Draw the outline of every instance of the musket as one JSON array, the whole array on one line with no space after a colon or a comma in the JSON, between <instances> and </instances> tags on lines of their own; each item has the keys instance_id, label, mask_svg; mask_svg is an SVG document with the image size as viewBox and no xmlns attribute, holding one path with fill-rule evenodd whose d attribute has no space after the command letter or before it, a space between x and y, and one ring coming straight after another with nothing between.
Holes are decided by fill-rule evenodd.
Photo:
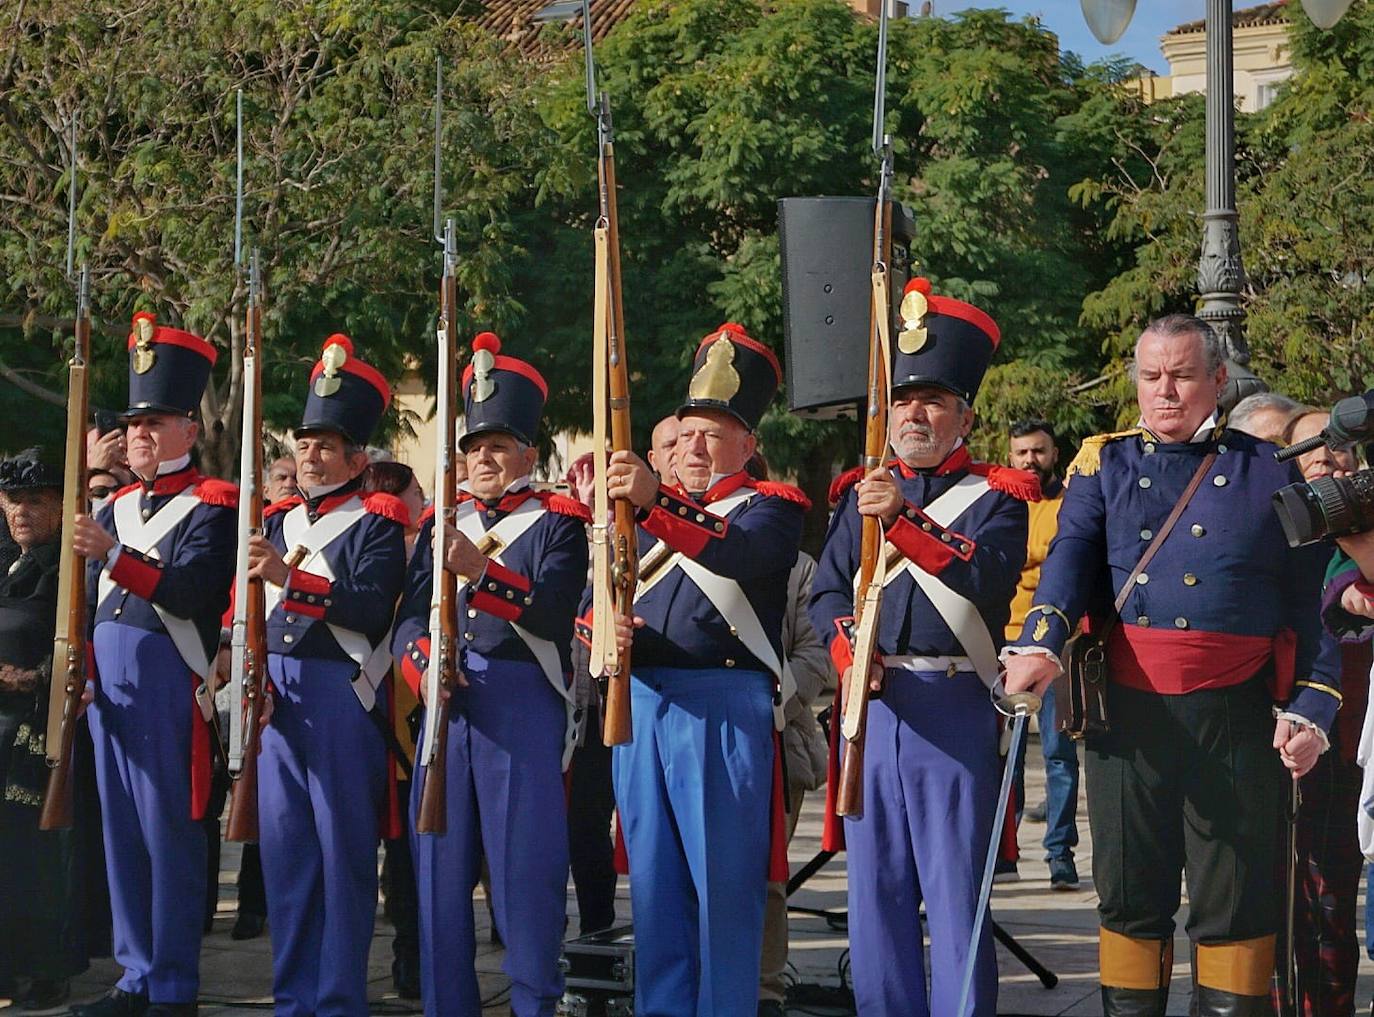
<instances>
[{"instance_id":1,"label":"musket","mask_svg":"<svg viewBox=\"0 0 1374 1017\"><path fill-rule=\"evenodd\" d=\"M83 264L79 273L73 353L68 365L69 373L57 613L49 692L45 753L50 770L40 818L40 830L69 828L73 821L73 788L72 759L77 720L86 683L86 561L73 547L74 523L78 515L88 514L86 442L90 343L89 268ZM66 269L69 280L73 276L76 230L77 170L77 119L74 114L70 131L69 223Z\"/></svg>"},{"instance_id":2,"label":"musket","mask_svg":"<svg viewBox=\"0 0 1374 1017\"><path fill-rule=\"evenodd\" d=\"M592 540L593 634L589 667L592 677L607 679L602 739L608 747L631 741L630 685L631 652L617 647L612 617L631 618L638 579L638 537L634 505L625 498L610 499L607 492L608 453L632 450L628 371L625 342L612 115L608 95L596 89L589 0L582 0L587 109L596 120L598 153L598 217L594 226L595 276L593 370L593 458L594 480Z\"/></svg>"},{"instance_id":3,"label":"musket","mask_svg":"<svg viewBox=\"0 0 1374 1017\"><path fill-rule=\"evenodd\" d=\"M234 613L231 630L230 692L228 770L233 779L226 835L232 841L256 841L258 836L257 782L260 725L266 690L267 651L265 590L262 578L248 576L249 538L263 534L263 464L261 384L261 293L259 253L255 248L250 255L247 274L248 289L243 342L243 385ZM242 91L236 95L237 155L234 263L237 271L242 272L243 157Z\"/></svg>"},{"instance_id":4,"label":"musket","mask_svg":"<svg viewBox=\"0 0 1374 1017\"><path fill-rule=\"evenodd\" d=\"M457 376L457 319L456 244L454 220L447 218L440 232L442 193L442 57L436 61L436 92L434 122L434 191L433 234L443 249L443 271L440 289L440 313L436 331L438 356L435 415L437 431L436 466L433 502L433 569L429 623L430 655L425 680L425 721L417 762L425 768L416 828L419 833L443 834L446 830L446 753L450 706L448 697L457 682L457 611L458 589L456 576L444 566L448 526L457 498L456 459L456 416L454 406L454 380Z\"/></svg>"},{"instance_id":5,"label":"musket","mask_svg":"<svg viewBox=\"0 0 1374 1017\"><path fill-rule=\"evenodd\" d=\"M891 372L890 330L892 313L888 282L891 254L892 205L890 191L893 168L891 137L884 132L888 8L884 2L881 9L875 87L872 149L880 164L874 226L867 401L863 463L866 472L883 466L887 451ZM863 814L862 776L869 691L868 670L874 657L885 575L884 534L880 518L864 516L861 523L860 567L854 607L853 660L842 719L843 743L836 811L839 815L859 817Z\"/></svg>"}]
</instances>

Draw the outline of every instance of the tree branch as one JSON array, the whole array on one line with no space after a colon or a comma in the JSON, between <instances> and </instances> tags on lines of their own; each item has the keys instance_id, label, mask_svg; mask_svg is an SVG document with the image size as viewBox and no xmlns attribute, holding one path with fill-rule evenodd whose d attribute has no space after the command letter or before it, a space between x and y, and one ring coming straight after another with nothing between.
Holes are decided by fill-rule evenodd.
<instances>
[{"instance_id":1,"label":"tree branch","mask_svg":"<svg viewBox=\"0 0 1374 1017\"><path fill-rule=\"evenodd\" d=\"M67 407L67 399L65 395L54 392L26 378L17 371L0 360L0 378L8 382L27 394L59 407Z\"/></svg>"}]
</instances>

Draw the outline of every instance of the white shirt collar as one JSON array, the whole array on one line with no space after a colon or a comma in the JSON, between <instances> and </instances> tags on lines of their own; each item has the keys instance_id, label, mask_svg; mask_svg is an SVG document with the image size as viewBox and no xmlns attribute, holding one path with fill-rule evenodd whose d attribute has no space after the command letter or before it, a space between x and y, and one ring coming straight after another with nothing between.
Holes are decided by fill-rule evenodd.
<instances>
[{"instance_id":1,"label":"white shirt collar","mask_svg":"<svg viewBox=\"0 0 1374 1017\"><path fill-rule=\"evenodd\" d=\"M189 453L175 459L159 463L157 469L156 476L161 476L181 471L190 465L190 456Z\"/></svg>"},{"instance_id":2,"label":"white shirt collar","mask_svg":"<svg viewBox=\"0 0 1374 1017\"><path fill-rule=\"evenodd\" d=\"M1218 415L1214 410L1202 423L1189 440L1190 443L1196 443L1208 440L1218 424ZM1137 422L1136 426L1148 430L1142 416Z\"/></svg>"},{"instance_id":3,"label":"white shirt collar","mask_svg":"<svg viewBox=\"0 0 1374 1017\"><path fill-rule=\"evenodd\" d=\"M337 483L320 485L313 487L308 487L302 486L299 488L301 495L305 500L310 501L323 497L337 490L351 481L346 480Z\"/></svg>"}]
</instances>

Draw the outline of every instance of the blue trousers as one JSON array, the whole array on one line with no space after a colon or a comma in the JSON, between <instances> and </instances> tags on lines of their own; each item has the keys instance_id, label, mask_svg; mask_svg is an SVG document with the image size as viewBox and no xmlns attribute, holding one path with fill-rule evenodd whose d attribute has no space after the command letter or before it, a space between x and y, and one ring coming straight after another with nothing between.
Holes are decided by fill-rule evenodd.
<instances>
[{"instance_id":1,"label":"blue trousers","mask_svg":"<svg viewBox=\"0 0 1374 1017\"><path fill-rule=\"evenodd\" d=\"M566 916L566 893L569 865L565 801L561 761L566 719L565 703L534 663L487 659L469 651L462 669L469 687L456 689L450 707L446 763L446 833L437 835L411 832L419 901L422 994L429 1017L478 1017L482 1011L475 965L473 895L484 854L489 866L494 919L505 944L504 972L511 978L511 1011L518 1017L552 1017L562 993L563 979L558 964ZM413 785L411 817L419 816L424 769L419 767Z\"/></svg>"},{"instance_id":2,"label":"blue trousers","mask_svg":"<svg viewBox=\"0 0 1374 1017\"><path fill-rule=\"evenodd\" d=\"M273 990L277 1014L283 1017L363 1017L367 1015L367 967L378 896L377 857L385 782L385 747L381 734L349 685L358 668L353 663L268 654L269 675L277 693L273 716L262 737L259 761L259 830L273 957Z\"/></svg>"},{"instance_id":3,"label":"blue trousers","mask_svg":"<svg viewBox=\"0 0 1374 1017\"><path fill-rule=\"evenodd\" d=\"M637 1017L735 1017L756 1012L768 865L770 806L773 773L772 676L732 670L693 671L667 668L642 668L632 679L633 742L614 749L613 780L628 853L636 946L635 1011Z\"/></svg>"},{"instance_id":4,"label":"blue trousers","mask_svg":"<svg viewBox=\"0 0 1374 1017\"><path fill-rule=\"evenodd\" d=\"M191 818L190 768L193 713L193 679L168 635L106 621L95 628L94 647L99 679L89 716L101 808L112 917L114 958L125 970L117 985L126 992L147 994L153 1002L186 1003L195 1001L199 986L199 957L206 886L206 841L202 826Z\"/></svg>"},{"instance_id":5,"label":"blue trousers","mask_svg":"<svg viewBox=\"0 0 1374 1017\"><path fill-rule=\"evenodd\" d=\"M1046 831L1043 843L1046 860L1071 859L1080 839L1076 821L1080 766L1077 743L1058 731L1054 690L1052 686L1046 690L1038 716L1041 746L1046 772ZM1025 803L1024 774L1027 741L1023 740L1018 754L1016 784L1018 824Z\"/></svg>"},{"instance_id":6,"label":"blue trousers","mask_svg":"<svg viewBox=\"0 0 1374 1017\"><path fill-rule=\"evenodd\" d=\"M850 957L858 1013L864 1017L951 1017L956 1013L984 860L993 828L999 774L997 718L985 688L974 674L919 673L888 669L884 694L869 705L863 775L863 816L844 821L847 848ZM996 1011L997 981L995 954L989 925L983 925L971 995L973 1017L992 1017ZM927 1004L920 907L924 901L930 934L930 1000Z\"/></svg>"}]
</instances>

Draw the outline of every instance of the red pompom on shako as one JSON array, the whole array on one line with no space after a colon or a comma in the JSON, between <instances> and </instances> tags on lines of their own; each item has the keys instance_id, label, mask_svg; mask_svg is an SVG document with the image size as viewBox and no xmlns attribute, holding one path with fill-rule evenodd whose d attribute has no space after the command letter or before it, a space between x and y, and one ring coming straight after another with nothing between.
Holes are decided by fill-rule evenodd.
<instances>
[{"instance_id":1,"label":"red pompom on shako","mask_svg":"<svg viewBox=\"0 0 1374 1017\"><path fill-rule=\"evenodd\" d=\"M354 342L343 333L335 333L324 340L320 359L312 369L306 403L298 433L325 431L339 434L351 443L361 446L368 444L391 400L391 390L386 380L374 367L358 359Z\"/></svg>"},{"instance_id":2,"label":"red pompom on shako","mask_svg":"<svg viewBox=\"0 0 1374 1017\"><path fill-rule=\"evenodd\" d=\"M462 386L465 410L465 432L459 440L460 449L465 449L468 442L480 434L498 432L510 434L525 445L536 444L542 411L548 395L548 386L541 374L530 364L518 358L501 354L502 342L495 333L485 331L474 337L472 344L473 354L463 373Z\"/></svg>"},{"instance_id":3,"label":"red pompom on shako","mask_svg":"<svg viewBox=\"0 0 1374 1017\"><path fill-rule=\"evenodd\" d=\"M742 325L727 321L702 340L696 352L686 401L677 410L678 418L699 409L724 411L735 417L751 431L755 430L782 380L781 366L775 354L766 346L749 335Z\"/></svg>"},{"instance_id":4,"label":"red pompom on shako","mask_svg":"<svg viewBox=\"0 0 1374 1017\"><path fill-rule=\"evenodd\" d=\"M199 405L218 353L205 339L187 331L158 325L154 313L138 312L133 315L128 343L129 367L129 405L123 416L127 418L150 414L193 415Z\"/></svg>"},{"instance_id":5,"label":"red pompom on shako","mask_svg":"<svg viewBox=\"0 0 1374 1017\"><path fill-rule=\"evenodd\" d=\"M1000 329L988 314L971 304L953 298L934 295L929 279L918 277L907 282L900 308L900 326L892 354L892 388L925 385L940 387L955 393L971 404L1000 341Z\"/></svg>"}]
</instances>

